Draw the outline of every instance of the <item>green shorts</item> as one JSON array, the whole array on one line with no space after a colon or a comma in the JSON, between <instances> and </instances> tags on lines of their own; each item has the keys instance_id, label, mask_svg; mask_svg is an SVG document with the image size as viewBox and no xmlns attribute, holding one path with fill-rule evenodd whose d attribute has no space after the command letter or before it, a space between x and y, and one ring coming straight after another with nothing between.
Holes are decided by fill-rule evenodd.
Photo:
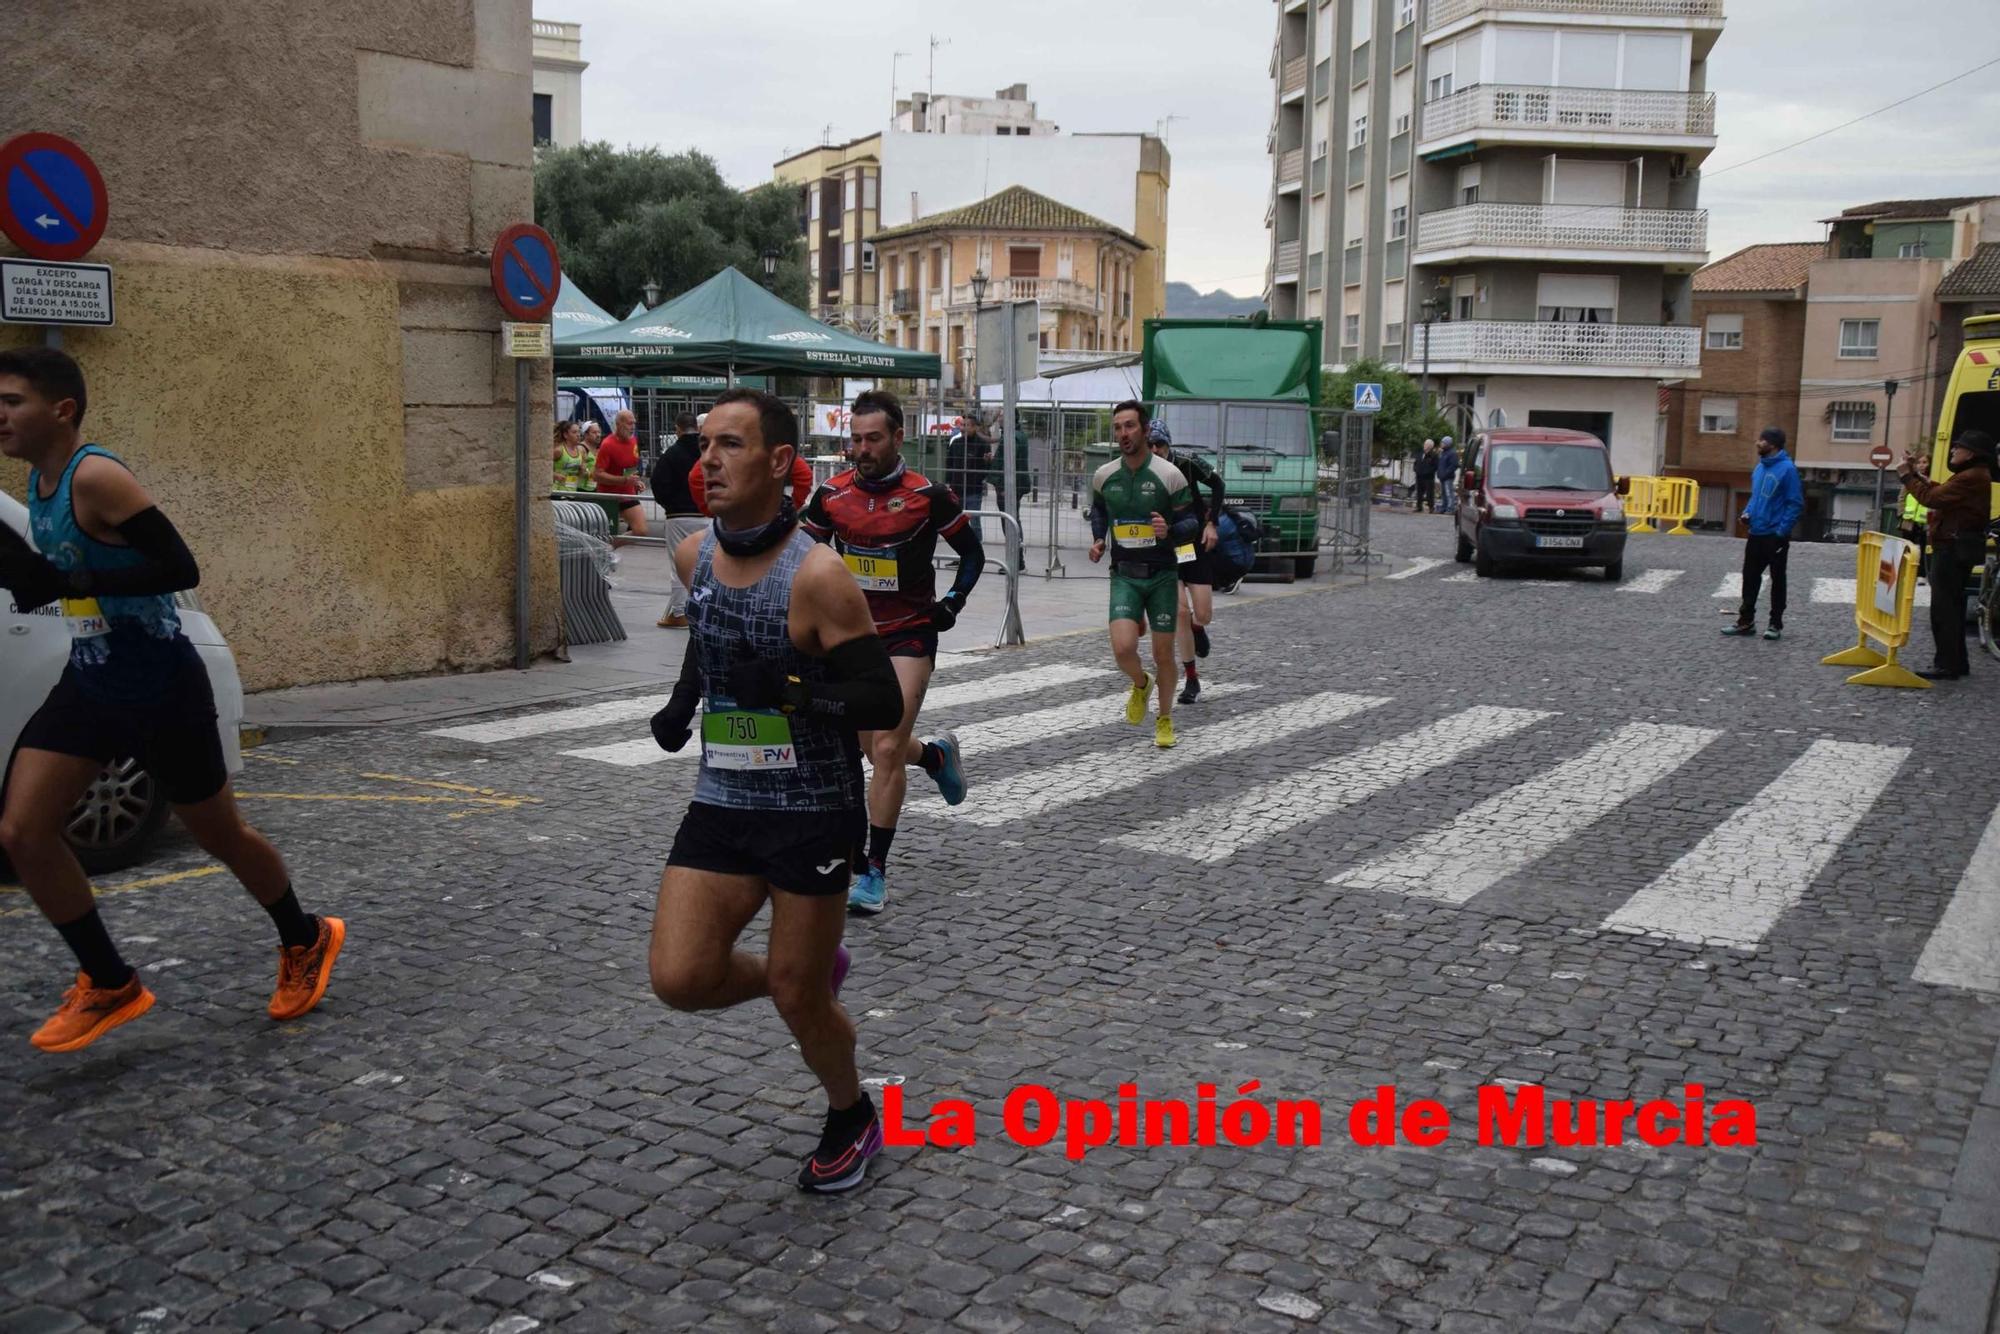
<instances>
[{"instance_id":1,"label":"green shorts","mask_svg":"<svg viewBox=\"0 0 2000 1334\"><path fill-rule=\"evenodd\" d=\"M1180 579L1175 567L1170 566L1149 575L1128 574L1114 569L1110 576L1110 621L1127 620L1148 624L1156 633L1172 633L1176 630L1180 585Z\"/></svg>"}]
</instances>

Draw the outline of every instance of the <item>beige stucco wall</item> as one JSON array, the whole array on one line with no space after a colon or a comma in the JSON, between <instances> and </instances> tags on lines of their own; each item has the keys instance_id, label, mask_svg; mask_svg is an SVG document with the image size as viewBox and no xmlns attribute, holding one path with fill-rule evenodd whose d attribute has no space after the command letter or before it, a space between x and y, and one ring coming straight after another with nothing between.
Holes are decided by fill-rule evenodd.
<instances>
[{"instance_id":1,"label":"beige stucco wall","mask_svg":"<svg viewBox=\"0 0 2000 1334\"><path fill-rule=\"evenodd\" d=\"M100 164L112 202L108 237L90 257L115 268L117 327L64 334L91 381L86 435L126 457L180 526L203 566L202 597L233 643L247 688L501 665L512 660L514 372L496 345L501 314L489 291L485 257L500 226L530 217L530 9L524 0L375 0L303 10L243 0L98 0L90 5L24 0L0 93L0 125L56 131L79 141ZM547 502L533 505L531 644L545 652L558 638L555 560ZM544 441L552 384L543 362L533 380L531 446ZM21 495L25 471L5 462L0 485ZM2 326L0 344L34 341L39 331Z\"/></svg>"},{"instance_id":2,"label":"beige stucco wall","mask_svg":"<svg viewBox=\"0 0 2000 1334\"><path fill-rule=\"evenodd\" d=\"M1932 369L1931 322L1936 315L1935 291L1944 271L1945 261L1921 259L1816 260L1810 268L1801 373L1802 397L1793 457L1801 467L1846 468L1872 478L1868 452L1889 433L1892 451L1899 452L1922 436L1925 375ZM1873 403L1876 412L1871 441L1833 441L1828 405L1833 401ZM1838 351L1842 320L1879 319L1877 356L1871 358L1842 357ZM1892 413L1881 383L1891 377L1902 383Z\"/></svg>"}]
</instances>

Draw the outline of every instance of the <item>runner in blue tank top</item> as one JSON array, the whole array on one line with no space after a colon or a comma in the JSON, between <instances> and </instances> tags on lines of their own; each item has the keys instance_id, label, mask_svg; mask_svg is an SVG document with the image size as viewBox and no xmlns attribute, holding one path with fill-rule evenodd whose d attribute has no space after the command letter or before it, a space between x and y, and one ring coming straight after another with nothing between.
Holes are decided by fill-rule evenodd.
<instances>
[{"instance_id":1,"label":"runner in blue tank top","mask_svg":"<svg viewBox=\"0 0 2000 1334\"><path fill-rule=\"evenodd\" d=\"M97 911L88 879L62 834L70 813L102 768L115 758L134 757L152 776L203 849L223 862L272 917L280 938L279 980L267 1012L275 1019L298 1018L319 1003L344 939L342 920L302 912L281 856L239 813L231 790L207 668L181 629L173 593L197 586L200 573L185 543L143 487L114 455L80 438L87 390L78 364L57 349L25 348L0 352L0 453L30 463L29 506L34 545L0 522L0 582L21 612L56 603L71 632L71 658L55 688L24 728L6 776L0 843L32 899L73 950L80 972L58 1011L30 1039L44 1051L74 1051L150 1009L155 998L116 949Z\"/></svg>"},{"instance_id":2,"label":"runner in blue tank top","mask_svg":"<svg viewBox=\"0 0 2000 1334\"><path fill-rule=\"evenodd\" d=\"M724 392L702 423L700 466L713 526L684 540L675 552L678 575L689 590L690 644L670 703L651 721L655 737L670 752L691 741L698 702L702 751L696 791L673 843L658 898L649 959L654 992L677 1011L719 1009L770 996L826 1092L829 1106L820 1143L797 1178L802 1189L830 1193L858 1186L883 1137L875 1108L857 1081L854 1028L836 997L850 960L841 946L849 878L867 821L856 731L895 729L904 709L898 680L859 586L839 557L801 530L786 491L799 437L797 418L781 400L760 390ZM767 957L738 950L736 940L767 901L772 907Z\"/></svg>"}]
</instances>

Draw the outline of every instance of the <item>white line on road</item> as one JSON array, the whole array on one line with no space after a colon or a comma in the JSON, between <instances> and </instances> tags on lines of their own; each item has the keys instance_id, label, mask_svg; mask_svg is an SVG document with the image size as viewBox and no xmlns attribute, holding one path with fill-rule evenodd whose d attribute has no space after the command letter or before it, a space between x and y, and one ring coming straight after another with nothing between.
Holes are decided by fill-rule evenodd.
<instances>
[{"instance_id":1,"label":"white line on road","mask_svg":"<svg viewBox=\"0 0 2000 1334\"><path fill-rule=\"evenodd\" d=\"M1649 569L1622 584L1619 591L1628 593L1655 594L1661 592L1686 572L1678 569Z\"/></svg>"},{"instance_id":2,"label":"white line on road","mask_svg":"<svg viewBox=\"0 0 2000 1334\"><path fill-rule=\"evenodd\" d=\"M1444 578L1439 582L1457 584L1478 582L1478 575L1473 571L1464 571Z\"/></svg>"},{"instance_id":3,"label":"white line on road","mask_svg":"<svg viewBox=\"0 0 2000 1334\"><path fill-rule=\"evenodd\" d=\"M2000 993L2000 809L1996 809L1943 915L1926 944L1913 973L1914 981Z\"/></svg>"},{"instance_id":4,"label":"white line on road","mask_svg":"<svg viewBox=\"0 0 2000 1334\"><path fill-rule=\"evenodd\" d=\"M930 691L924 706L926 712L992 699L1002 699L1109 674L1106 670L1066 666L1051 666L992 676L974 681L967 681ZM700 752L694 744L673 755L663 751L648 737L560 752L565 756L622 767L645 767L681 758L695 758ZM1077 710L1105 708L1093 701L1083 705L1063 706ZM663 697L647 711L647 718L665 702Z\"/></svg>"},{"instance_id":5,"label":"white line on road","mask_svg":"<svg viewBox=\"0 0 2000 1334\"><path fill-rule=\"evenodd\" d=\"M1812 592L1812 601L1816 603L1844 604L1852 607L1855 601L1855 584L1853 578L1829 578L1822 577L1813 579ZM1925 583L1919 583L1914 591L1913 608L1928 608L1931 604L1931 587Z\"/></svg>"},{"instance_id":6,"label":"white line on road","mask_svg":"<svg viewBox=\"0 0 2000 1334\"><path fill-rule=\"evenodd\" d=\"M1190 724L1176 749L1158 750L1145 732L1133 727L1123 743L1052 766L1022 772L979 788L977 801L949 808L934 794L912 795L905 808L991 826L1038 815L1057 808L1145 784L1163 776L1233 752L1264 748L1289 736L1328 725L1388 701L1381 698L1326 692L1303 699L1246 714L1204 719Z\"/></svg>"},{"instance_id":7,"label":"white line on road","mask_svg":"<svg viewBox=\"0 0 2000 1334\"><path fill-rule=\"evenodd\" d=\"M547 711L491 722L431 730L426 734L479 743L495 743L648 718L665 705L669 697L663 694L626 698L592 705Z\"/></svg>"},{"instance_id":8,"label":"white line on road","mask_svg":"<svg viewBox=\"0 0 2000 1334\"><path fill-rule=\"evenodd\" d=\"M1427 558L1415 558L1410 566L1387 576L1387 580L1399 580L1409 578L1446 563L1446 558Z\"/></svg>"},{"instance_id":9,"label":"white line on road","mask_svg":"<svg viewBox=\"0 0 2000 1334\"><path fill-rule=\"evenodd\" d=\"M1529 781L1478 804L1452 821L1390 854L1333 877L1328 883L1348 888L1391 891L1449 903L1463 903L1589 828L1692 758L1722 734L1714 730L1636 722L1623 727L1588 750Z\"/></svg>"},{"instance_id":10,"label":"white line on road","mask_svg":"<svg viewBox=\"0 0 2000 1334\"><path fill-rule=\"evenodd\" d=\"M1754 947L1784 912L1797 903L1887 786L1910 752L1904 748L1821 740L1656 879L1603 920L1603 928L1665 935L1679 940Z\"/></svg>"},{"instance_id":11,"label":"white line on road","mask_svg":"<svg viewBox=\"0 0 2000 1334\"><path fill-rule=\"evenodd\" d=\"M993 719L956 729L960 744L969 761L976 762L979 756L1000 752L1071 733L1123 723L1122 708L1128 693L1120 690L1117 694L1014 716ZM1249 683L1227 683L1204 687L1200 698L1205 701L1251 690ZM1176 715L1186 722L1186 713Z\"/></svg>"},{"instance_id":12,"label":"white line on road","mask_svg":"<svg viewBox=\"0 0 2000 1334\"><path fill-rule=\"evenodd\" d=\"M1176 855L1208 863L1223 861L1239 849L1269 840L1291 829L1353 805L1551 716L1549 712L1491 706L1476 706L1397 737L1249 789L1234 800L1105 840L1138 850Z\"/></svg>"}]
</instances>

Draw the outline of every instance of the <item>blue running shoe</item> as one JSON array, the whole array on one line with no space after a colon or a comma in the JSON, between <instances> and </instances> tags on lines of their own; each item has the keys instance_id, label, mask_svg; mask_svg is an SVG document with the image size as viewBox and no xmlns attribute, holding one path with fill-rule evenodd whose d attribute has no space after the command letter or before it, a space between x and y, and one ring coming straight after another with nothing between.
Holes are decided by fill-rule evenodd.
<instances>
[{"instance_id":1,"label":"blue running shoe","mask_svg":"<svg viewBox=\"0 0 2000 1334\"><path fill-rule=\"evenodd\" d=\"M886 877L883 868L870 863L864 872L856 878L850 889L848 905L851 912L869 915L879 914L886 907Z\"/></svg>"},{"instance_id":2,"label":"blue running shoe","mask_svg":"<svg viewBox=\"0 0 2000 1334\"><path fill-rule=\"evenodd\" d=\"M957 806L965 800L968 791L960 745L954 731L948 730L927 742L936 746L943 757L943 763L934 777L941 795L949 806Z\"/></svg>"}]
</instances>

